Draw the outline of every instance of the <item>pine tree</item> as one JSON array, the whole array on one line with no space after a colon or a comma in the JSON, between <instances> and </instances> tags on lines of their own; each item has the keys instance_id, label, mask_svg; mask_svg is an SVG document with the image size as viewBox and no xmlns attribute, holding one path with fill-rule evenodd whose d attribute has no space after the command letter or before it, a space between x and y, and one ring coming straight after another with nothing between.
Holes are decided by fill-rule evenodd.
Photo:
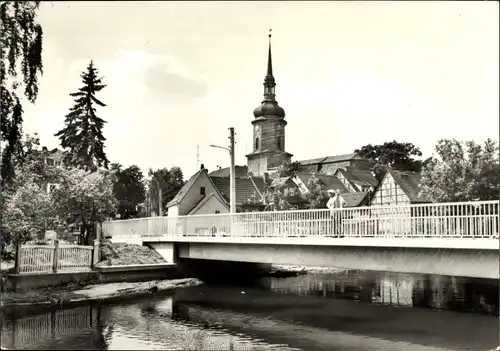
<instances>
[{"instance_id":1,"label":"pine tree","mask_svg":"<svg viewBox=\"0 0 500 351\"><path fill-rule=\"evenodd\" d=\"M88 170L94 171L103 166L107 169L109 162L104 151L104 142L106 139L103 135L102 131L105 121L97 116L95 113L94 103L102 107L106 106L104 103L95 97L96 92L101 91L106 85L102 84L102 78L98 78L98 71L91 60L86 72L81 74L83 85L78 92L69 94L75 98L75 104L66 116L64 128L55 134L61 141L62 148L67 150L66 163Z\"/></svg>"}]
</instances>

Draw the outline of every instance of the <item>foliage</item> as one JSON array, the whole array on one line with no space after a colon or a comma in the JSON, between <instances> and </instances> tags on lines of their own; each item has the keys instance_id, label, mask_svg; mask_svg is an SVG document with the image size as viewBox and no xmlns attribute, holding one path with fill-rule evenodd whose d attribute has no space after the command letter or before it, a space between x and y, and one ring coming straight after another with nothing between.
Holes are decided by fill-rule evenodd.
<instances>
[{"instance_id":1,"label":"foliage","mask_svg":"<svg viewBox=\"0 0 500 351\"><path fill-rule=\"evenodd\" d=\"M103 102L96 98L95 94L103 89L107 85L102 84L102 78L98 78L98 71L91 60L86 72L81 74L83 86L75 93L69 94L75 98L75 104L66 116L64 128L55 134L61 141L61 146L65 149L69 149L67 153L67 163L87 170L96 171L98 167L104 166L107 169L109 162L104 151L104 141L106 140L102 132L102 128L106 122L95 114L96 110L94 106L96 104L102 107L106 106Z\"/></svg>"},{"instance_id":2,"label":"foliage","mask_svg":"<svg viewBox=\"0 0 500 351\"><path fill-rule=\"evenodd\" d=\"M435 154L425 166L422 172L421 188L422 194L433 201L440 202L470 201L498 199L500 188L500 168L498 155L499 149L497 142L490 139L486 140L483 146L473 141L460 142L454 139L442 139L435 147Z\"/></svg>"},{"instance_id":3,"label":"foliage","mask_svg":"<svg viewBox=\"0 0 500 351\"><path fill-rule=\"evenodd\" d=\"M364 146L360 149L355 150L356 153L370 161L371 169L375 174L376 178L380 181L385 173L385 167L389 165L392 169L403 171L411 171L420 172L422 168L422 161L414 159L415 156L420 157L422 154L419 148L411 143L402 143L395 141L387 142L381 145L373 145L369 144Z\"/></svg>"},{"instance_id":4,"label":"foliage","mask_svg":"<svg viewBox=\"0 0 500 351\"><path fill-rule=\"evenodd\" d=\"M145 201L145 190L144 177L142 172L138 166L134 165L124 169L118 164L112 164L111 169L115 175L115 182L113 186L113 193L118 202L117 205L117 211L120 215L120 219L125 219L137 217L138 213L138 205Z\"/></svg>"},{"instance_id":5,"label":"foliage","mask_svg":"<svg viewBox=\"0 0 500 351\"><path fill-rule=\"evenodd\" d=\"M307 207L310 209L322 209L326 208L326 204L328 200L328 196L324 188L324 183L317 177L314 174L308 181L308 187L309 191L305 197L308 203Z\"/></svg>"},{"instance_id":6,"label":"foliage","mask_svg":"<svg viewBox=\"0 0 500 351\"><path fill-rule=\"evenodd\" d=\"M148 182L148 196L150 208L154 211L158 211L159 194L159 190L161 190L162 204L162 210L164 214L167 208L166 206L175 196L180 190L184 184L183 173L179 167L174 166L169 169L168 168L164 168L154 171L150 169L148 174L150 178Z\"/></svg>"},{"instance_id":7,"label":"foliage","mask_svg":"<svg viewBox=\"0 0 500 351\"><path fill-rule=\"evenodd\" d=\"M34 103L38 94L38 77L43 73L42 58L42 27L35 21L40 1L0 1L0 131L0 143L3 148L0 173L2 187L14 179L14 169L12 160L21 146L23 111L19 90L23 89L23 93L29 102Z\"/></svg>"},{"instance_id":8,"label":"foliage","mask_svg":"<svg viewBox=\"0 0 500 351\"><path fill-rule=\"evenodd\" d=\"M263 193L264 202L266 203L265 211L283 211L296 209L296 207L291 204L289 200L293 197L297 196L297 190L293 188L287 188L284 186L277 186L275 187L266 189Z\"/></svg>"},{"instance_id":9,"label":"foliage","mask_svg":"<svg viewBox=\"0 0 500 351\"><path fill-rule=\"evenodd\" d=\"M11 241L15 242L19 240L23 243L26 241L44 237L45 230L49 229L55 217L55 213L53 209L53 205L49 194L47 193L31 178L30 180L21 185L5 199L5 203L3 207L3 213L2 234L6 236L4 240L7 242Z\"/></svg>"},{"instance_id":10,"label":"foliage","mask_svg":"<svg viewBox=\"0 0 500 351\"><path fill-rule=\"evenodd\" d=\"M281 164L278 168L276 174L280 177L294 177L295 175L303 170L303 167L301 163L297 161L293 162L289 161L291 160L287 160Z\"/></svg>"},{"instance_id":11,"label":"foliage","mask_svg":"<svg viewBox=\"0 0 500 351\"><path fill-rule=\"evenodd\" d=\"M91 239L95 238L95 225L107 219L116 210L116 200L113 194L113 186L115 178L112 172L105 170L100 170L96 172L91 172L76 168L71 168L65 169L61 168L59 176L59 188L55 190L52 194L56 208L60 217L69 219L73 222L81 225L81 239L80 243L89 244Z\"/></svg>"}]
</instances>

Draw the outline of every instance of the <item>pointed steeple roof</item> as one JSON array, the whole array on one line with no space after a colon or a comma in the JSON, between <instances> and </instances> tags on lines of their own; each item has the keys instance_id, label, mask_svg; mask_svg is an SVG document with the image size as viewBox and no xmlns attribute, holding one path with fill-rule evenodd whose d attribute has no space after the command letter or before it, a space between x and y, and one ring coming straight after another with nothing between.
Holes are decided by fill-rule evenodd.
<instances>
[{"instance_id":1,"label":"pointed steeple roof","mask_svg":"<svg viewBox=\"0 0 500 351\"><path fill-rule=\"evenodd\" d=\"M285 114L284 110L278 104L275 98L275 85L276 87L275 79L273 75L272 59L271 42L271 33L269 33L269 46L268 53L267 72L264 81L264 99L259 107L254 110L254 115L256 118L263 117L273 117L284 118Z\"/></svg>"}]
</instances>

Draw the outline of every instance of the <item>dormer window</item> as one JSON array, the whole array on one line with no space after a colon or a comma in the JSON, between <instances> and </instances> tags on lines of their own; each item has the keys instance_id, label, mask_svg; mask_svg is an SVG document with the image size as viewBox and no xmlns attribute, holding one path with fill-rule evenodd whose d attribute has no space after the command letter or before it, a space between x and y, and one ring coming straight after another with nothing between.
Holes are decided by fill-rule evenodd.
<instances>
[{"instance_id":1,"label":"dormer window","mask_svg":"<svg viewBox=\"0 0 500 351\"><path fill-rule=\"evenodd\" d=\"M200 187L200 194L201 196L205 196L206 192L206 188L204 187Z\"/></svg>"}]
</instances>

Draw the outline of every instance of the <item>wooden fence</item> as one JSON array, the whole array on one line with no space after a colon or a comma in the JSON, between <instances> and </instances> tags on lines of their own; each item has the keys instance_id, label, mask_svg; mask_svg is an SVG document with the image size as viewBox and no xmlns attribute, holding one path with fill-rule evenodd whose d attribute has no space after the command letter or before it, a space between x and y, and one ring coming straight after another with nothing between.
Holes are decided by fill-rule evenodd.
<instances>
[{"instance_id":1,"label":"wooden fence","mask_svg":"<svg viewBox=\"0 0 500 351\"><path fill-rule=\"evenodd\" d=\"M15 270L16 274L46 273L71 272L84 272L92 270L93 265L97 263L98 243L93 246L65 245L59 245L57 239L53 245L18 245L16 255Z\"/></svg>"}]
</instances>

